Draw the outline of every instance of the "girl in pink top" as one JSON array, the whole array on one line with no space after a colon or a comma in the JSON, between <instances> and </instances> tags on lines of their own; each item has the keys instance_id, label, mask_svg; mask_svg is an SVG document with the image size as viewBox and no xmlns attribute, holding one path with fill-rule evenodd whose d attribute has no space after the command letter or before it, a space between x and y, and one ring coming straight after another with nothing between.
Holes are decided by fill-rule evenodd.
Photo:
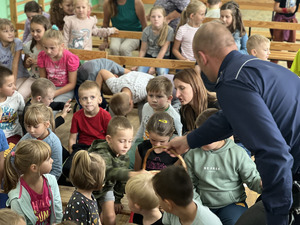
<instances>
[{"instance_id":1,"label":"girl in pink top","mask_svg":"<svg viewBox=\"0 0 300 225\"><path fill-rule=\"evenodd\" d=\"M73 90L76 84L77 76L77 70L79 66L79 58L64 48L63 36L56 26L53 24L52 28L46 31L42 39L44 50L39 53L37 63L39 67L40 76L48 79L53 82L56 87L54 98L54 102L66 102L70 99L72 99L74 94Z\"/></svg>"},{"instance_id":2,"label":"girl in pink top","mask_svg":"<svg viewBox=\"0 0 300 225\"><path fill-rule=\"evenodd\" d=\"M65 24L63 30L64 36L65 46L69 48L92 50L92 35L100 37L106 37L113 33L117 33L119 29L113 28L98 28L96 25L98 20L97 20L96 16L92 17L89 16L90 11L90 7L89 0L73 0L75 15L71 16L64 17Z\"/></svg>"}]
</instances>

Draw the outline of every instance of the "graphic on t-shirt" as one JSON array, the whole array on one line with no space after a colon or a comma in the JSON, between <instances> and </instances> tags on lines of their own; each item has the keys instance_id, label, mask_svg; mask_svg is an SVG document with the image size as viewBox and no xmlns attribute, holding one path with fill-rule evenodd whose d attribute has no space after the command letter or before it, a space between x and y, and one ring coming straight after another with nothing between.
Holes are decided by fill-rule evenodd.
<instances>
[{"instance_id":1,"label":"graphic on t-shirt","mask_svg":"<svg viewBox=\"0 0 300 225\"><path fill-rule=\"evenodd\" d=\"M73 40L71 46L70 46L71 48L80 49L84 49L84 43L89 39L90 35L90 30L88 29L82 29L79 31L75 31L77 30L72 31L72 37L71 39Z\"/></svg>"},{"instance_id":2,"label":"graphic on t-shirt","mask_svg":"<svg viewBox=\"0 0 300 225\"><path fill-rule=\"evenodd\" d=\"M148 159L146 164L146 168L149 170L161 170L167 167L163 161L162 163L160 157L155 157L155 158L150 160Z\"/></svg>"},{"instance_id":3,"label":"graphic on t-shirt","mask_svg":"<svg viewBox=\"0 0 300 225\"><path fill-rule=\"evenodd\" d=\"M2 108L3 112L2 117L0 121L0 129L4 130L8 130L14 128L12 127L16 125L17 116L17 112L16 111L15 113L13 108L5 107Z\"/></svg>"},{"instance_id":4,"label":"graphic on t-shirt","mask_svg":"<svg viewBox=\"0 0 300 225\"><path fill-rule=\"evenodd\" d=\"M6 66L4 67L8 67L10 63L12 60L12 55L1 55L0 57L0 61L1 65Z\"/></svg>"}]
</instances>

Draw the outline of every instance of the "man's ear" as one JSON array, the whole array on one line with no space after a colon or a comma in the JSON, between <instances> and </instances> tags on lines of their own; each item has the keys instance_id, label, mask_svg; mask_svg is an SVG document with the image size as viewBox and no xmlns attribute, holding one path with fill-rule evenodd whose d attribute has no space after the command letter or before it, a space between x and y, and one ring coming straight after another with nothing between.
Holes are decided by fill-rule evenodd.
<instances>
[{"instance_id":1,"label":"man's ear","mask_svg":"<svg viewBox=\"0 0 300 225\"><path fill-rule=\"evenodd\" d=\"M256 56L257 54L257 53L256 49L251 49L250 53L251 51L251 55Z\"/></svg>"},{"instance_id":2,"label":"man's ear","mask_svg":"<svg viewBox=\"0 0 300 225\"><path fill-rule=\"evenodd\" d=\"M206 54L202 51L198 51L200 61L201 61L203 65L206 65L208 63L208 59Z\"/></svg>"}]
</instances>

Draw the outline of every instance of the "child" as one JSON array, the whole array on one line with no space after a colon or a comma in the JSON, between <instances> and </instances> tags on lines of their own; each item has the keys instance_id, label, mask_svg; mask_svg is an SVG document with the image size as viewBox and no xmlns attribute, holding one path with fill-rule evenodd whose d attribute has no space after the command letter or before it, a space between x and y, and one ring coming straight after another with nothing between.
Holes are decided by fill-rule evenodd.
<instances>
[{"instance_id":1,"label":"child","mask_svg":"<svg viewBox=\"0 0 300 225\"><path fill-rule=\"evenodd\" d=\"M160 6L154 6L150 11L150 19L151 25L147 26L143 31L141 48L139 53L139 57L158 58L158 59L169 58L170 52L170 43L173 39L173 29L166 23L165 18L166 14L164 8ZM169 70L168 68L157 68L151 67L139 66L138 69L139 72L143 72L151 74L154 74L156 69L156 75L168 74Z\"/></svg>"},{"instance_id":2,"label":"child","mask_svg":"<svg viewBox=\"0 0 300 225\"><path fill-rule=\"evenodd\" d=\"M34 80L29 78L29 74L26 68L24 68L21 53L23 46L21 40L15 37L15 30L14 26L10 20L4 19L0 19L0 64L5 67L11 69L14 76L14 82L19 93L26 99L30 94L29 90L30 86Z\"/></svg>"},{"instance_id":3,"label":"child","mask_svg":"<svg viewBox=\"0 0 300 225\"><path fill-rule=\"evenodd\" d=\"M39 53L43 50L42 39L43 36L46 30L47 31L50 27L50 23L48 19L45 16L41 15L37 15L32 17L30 25L30 30L32 38L33 36L32 40L30 40L25 44L24 45L23 50L25 54L24 63L24 67L26 68L30 68L29 73L31 77L35 78L39 78L39 70L37 64L37 58Z\"/></svg>"},{"instance_id":4,"label":"child","mask_svg":"<svg viewBox=\"0 0 300 225\"><path fill-rule=\"evenodd\" d=\"M66 102L70 99L72 99L74 94L73 90L76 84L77 74L77 69L79 65L79 60L78 56L73 54L64 48L63 36L56 26L52 26L52 28L46 31L42 39L42 42L45 50L40 52L38 56L38 63L40 73L40 77L46 78L53 82L56 87L56 91L54 97L54 102Z\"/></svg>"},{"instance_id":5,"label":"child","mask_svg":"<svg viewBox=\"0 0 300 225\"><path fill-rule=\"evenodd\" d=\"M67 16L73 15L74 13L73 1L71 0L52 0L50 4L50 11L49 9L50 17L50 21L52 25L55 24L62 32L65 21L64 23L64 17Z\"/></svg>"},{"instance_id":6,"label":"child","mask_svg":"<svg viewBox=\"0 0 300 225\"><path fill-rule=\"evenodd\" d=\"M191 180L189 176L183 167L174 165L166 168L162 170L158 173L152 178L153 187L159 200L159 204L165 212L164 212L162 221L164 225L179 225L183 224L200 225L222 225L218 217L211 212L207 207L202 205L199 201L193 200L193 185Z\"/></svg>"},{"instance_id":7,"label":"child","mask_svg":"<svg viewBox=\"0 0 300 225\"><path fill-rule=\"evenodd\" d=\"M73 2L75 10L75 15L71 16L64 17L65 23L63 29L65 46L69 48L92 50L92 36L106 37L119 31L115 28L98 28L96 25L98 21L97 16L92 17L88 16L88 12L90 8L89 0L74 0Z\"/></svg>"},{"instance_id":8,"label":"child","mask_svg":"<svg viewBox=\"0 0 300 225\"><path fill-rule=\"evenodd\" d=\"M55 177L49 173L52 167L51 149L47 143L39 140L24 140L18 144L15 152L12 152L6 157L5 162L4 191L8 194L9 198L6 205L18 213L20 215L24 216L27 225L59 223L62 218L62 205L58 186ZM11 160L14 160L14 164L12 164Z\"/></svg>"},{"instance_id":9,"label":"child","mask_svg":"<svg viewBox=\"0 0 300 225\"><path fill-rule=\"evenodd\" d=\"M51 108L46 106L42 103L34 103L27 108L24 118L24 125L26 129L27 133L22 137L20 141L30 139L36 139L41 140L49 144L52 152L51 157L53 160L53 165L50 174L54 175L58 180L62 172L62 145L59 138L53 132L55 127L52 110Z\"/></svg>"},{"instance_id":10,"label":"child","mask_svg":"<svg viewBox=\"0 0 300 225\"><path fill-rule=\"evenodd\" d=\"M26 225L24 218L24 217L20 215L14 211L10 209L1 209L0 212L0 224L20 225Z\"/></svg>"},{"instance_id":11,"label":"child","mask_svg":"<svg viewBox=\"0 0 300 225\"><path fill-rule=\"evenodd\" d=\"M22 135L22 129L21 125L19 121L19 117L22 117L22 113L25 105L24 100L20 93L17 92L15 87L14 76L11 70L5 67L0 66L0 106L3 112L2 117L0 123L0 129L4 131L8 144L12 143L10 150L19 141Z\"/></svg>"},{"instance_id":12,"label":"child","mask_svg":"<svg viewBox=\"0 0 300 225\"><path fill-rule=\"evenodd\" d=\"M23 42L24 44L30 41L31 41L32 37L31 30L30 26L32 18L37 15L43 15L47 20L51 17L50 16L48 13L44 12L41 6L35 1L30 1L26 3L24 7L24 11L27 17L27 20L25 21L25 25L23 37Z\"/></svg>"},{"instance_id":13,"label":"child","mask_svg":"<svg viewBox=\"0 0 300 225\"><path fill-rule=\"evenodd\" d=\"M194 149L187 152L184 158L188 167L188 171L193 183L195 191L194 198L200 198L203 204L218 216L224 225L234 225L241 215L246 211L248 207L245 201L246 197L245 189L243 183L247 184L249 188L259 193L262 193L261 179L259 174L253 161L242 148L237 145L230 139L222 140L203 146L199 149ZM201 126L209 117L217 111L216 109L207 109L201 113L197 119L197 126Z\"/></svg>"},{"instance_id":14,"label":"child","mask_svg":"<svg viewBox=\"0 0 300 225\"><path fill-rule=\"evenodd\" d=\"M164 112L155 112L150 118L147 124L146 128L148 135L148 140L144 140L136 149L135 153L134 170L142 170L142 164L144 160L146 153L149 149L155 146L163 146L167 144L172 136L174 132L174 123L172 117L168 114ZM160 148L156 148L150 154L147 159L146 170L160 170L168 166L173 164L177 161L177 157L172 157Z\"/></svg>"},{"instance_id":15,"label":"child","mask_svg":"<svg viewBox=\"0 0 300 225\"><path fill-rule=\"evenodd\" d=\"M97 202L92 192L101 189L103 184L105 173L105 162L99 154L93 153L89 153L84 150L80 150L74 156L70 173L70 179L72 183L76 188L71 197L65 209L63 219L65 221L72 220L70 221L75 221L79 224L101 224L98 211L98 207ZM81 179L84 177L86 179Z\"/></svg>"},{"instance_id":16,"label":"child","mask_svg":"<svg viewBox=\"0 0 300 225\"><path fill-rule=\"evenodd\" d=\"M141 124L136 134L135 139L143 138L144 140L148 139L146 131L146 125L150 117L156 112L166 112L172 117L174 122L171 123L175 125L175 134L181 136L182 132L182 126L180 116L178 112L172 107L171 102L172 98L173 86L171 82L168 78L162 76L158 76L150 80L149 81L146 87L147 95L147 103L144 104L142 112L142 119Z\"/></svg>"},{"instance_id":17,"label":"child","mask_svg":"<svg viewBox=\"0 0 300 225\"><path fill-rule=\"evenodd\" d=\"M182 12L180 21L174 42L172 51L174 55L178 59L183 60L196 61L193 53L192 46L193 39L194 35L198 29L201 25L205 17L206 7L201 1L195 0L197 1L191 1L184 11Z\"/></svg>"},{"instance_id":18,"label":"child","mask_svg":"<svg viewBox=\"0 0 300 225\"><path fill-rule=\"evenodd\" d=\"M207 0L207 8L208 8L205 16L208 18L220 18L220 10L221 0Z\"/></svg>"},{"instance_id":19,"label":"child","mask_svg":"<svg viewBox=\"0 0 300 225\"><path fill-rule=\"evenodd\" d=\"M220 15L221 15L220 19L224 22L226 27L229 29L233 36L239 51L240 52L244 54L248 54L246 45L248 38L245 28L243 24L241 10L240 12L239 6L236 2L232 1L229 1L222 5L220 10Z\"/></svg>"},{"instance_id":20,"label":"child","mask_svg":"<svg viewBox=\"0 0 300 225\"><path fill-rule=\"evenodd\" d=\"M95 140L92 144L88 151L90 152L94 152L101 155L105 161L106 165L105 184L102 190L94 193L100 208L102 208L103 222L106 225L115 224L116 215L114 214L120 212L123 206L121 205L120 201L124 194L125 182L132 176L142 173L128 170L129 160L127 153L131 146L133 135L133 128L128 119L122 116L114 116L109 123L107 130L106 141L102 140Z\"/></svg>"},{"instance_id":21,"label":"child","mask_svg":"<svg viewBox=\"0 0 300 225\"><path fill-rule=\"evenodd\" d=\"M263 60L268 60L268 59L270 52L270 40L267 38L263 36L258 34L255 34L250 36L247 42L247 50L249 55L252 55Z\"/></svg>"},{"instance_id":22,"label":"child","mask_svg":"<svg viewBox=\"0 0 300 225\"><path fill-rule=\"evenodd\" d=\"M79 95L79 101L83 108L78 111L73 115L71 128L70 132L69 143L69 152L72 153L74 149L76 151L82 149L88 149L94 140L99 139L104 140L106 136L107 132L107 127L109 122L111 118L110 114L99 106L102 100L100 93L99 87L96 82L88 80L81 84L78 91ZM77 141L78 134L79 136L78 141ZM76 145L76 140L78 143Z\"/></svg>"},{"instance_id":23,"label":"child","mask_svg":"<svg viewBox=\"0 0 300 225\"><path fill-rule=\"evenodd\" d=\"M147 96L146 87L148 81L154 78L152 75L140 72L133 71L126 74L117 78L108 70L102 69L97 76L96 81L101 89L103 82L105 82L112 93L114 94L110 101L110 108L115 115L121 115L125 116L132 110L133 104L142 102L138 107L142 107L143 103ZM141 120L141 109L139 113L139 117Z\"/></svg>"},{"instance_id":24,"label":"child","mask_svg":"<svg viewBox=\"0 0 300 225\"><path fill-rule=\"evenodd\" d=\"M158 207L159 202L158 198L155 193L152 184L152 179L153 175L149 174L140 174L130 178L127 182L125 188L126 196L128 200L128 205L130 210L135 213L142 215L142 217L139 221L133 220L134 224L146 224L163 225L162 220L162 214Z\"/></svg>"}]
</instances>

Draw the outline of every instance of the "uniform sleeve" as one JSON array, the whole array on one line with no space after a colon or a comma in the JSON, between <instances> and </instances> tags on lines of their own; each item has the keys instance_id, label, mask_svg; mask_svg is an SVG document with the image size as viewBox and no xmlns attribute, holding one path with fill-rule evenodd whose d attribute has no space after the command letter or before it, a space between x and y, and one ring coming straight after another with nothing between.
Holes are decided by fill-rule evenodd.
<instances>
[{"instance_id":1,"label":"uniform sleeve","mask_svg":"<svg viewBox=\"0 0 300 225\"><path fill-rule=\"evenodd\" d=\"M68 72L72 72L77 71L77 70L79 66L79 59L77 55L73 54L70 51L67 59L67 70Z\"/></svg>"},{"instance_id":2,"label":"uniform sleeve","mask_svg":"<svg viewBox=\"0 0 300 225\"><path fill-rule=\"evenodd\" d=\"M45 59L46 55L44 51L41 51L38 55L37 59L37 63L38 67L43 68L45 68Z\"/></svg>"},{"instance_id":3,"label":"uniform sleeve","mask_svg":"<svg viewBox=\"0 0 300 225\"><path fill-rule=\"evenodd\" d=\"M181 42L182 41L183 33L183 26L180 26L178 30L177 31L175 38L176 40Z\"/></svg>"},{"instance_id":4,"label":"uniform sleeve","mask_svg":"<svg viewBox=\"0 0 300 225\"><path fill-rule=\"evenodd\" d=\"M248 36L246 32L245 35L241 37L241 44L240 42L241 46L239 52L243 54L248 54L246 44L247 44Z\"/></svg>"}]
</instances>

